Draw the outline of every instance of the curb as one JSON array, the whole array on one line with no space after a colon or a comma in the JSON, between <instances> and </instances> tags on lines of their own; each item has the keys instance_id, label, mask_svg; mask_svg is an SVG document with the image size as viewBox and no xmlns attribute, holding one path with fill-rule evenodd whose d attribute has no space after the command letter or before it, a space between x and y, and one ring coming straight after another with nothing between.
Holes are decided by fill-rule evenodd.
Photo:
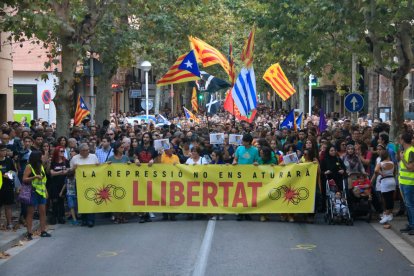
<instances>
[{"instance_id":1,"label":"curb","mask_svg":"<svg viewBox=\"0 0 414 276\"><path fill-rule=\"evenodd\" d=\"M0 252L6 251L12 247L16 244L22 239L23 239L26 233L26 231L25 231L21 234L17 235L17 236L6 243L0 246ZM34 231L38 230L40 226L40 222L37 220L33 220L33 225L32 227L33 231Z\"/></svg>"},{"instance_id":2,"label":"curb","mask_svg":"<svg viewBox=\"0 0 414 276\"><path fill-rule=\"evenodd\" d=\"M399 228L398 225L394 223L390 223L391 227L391 230L405 241L409 244L414 247L414 239L409 237L414 237L414 236L409 236L411 235L401 233L399 230L400 226Z\"/></svg>"}]
</instances>

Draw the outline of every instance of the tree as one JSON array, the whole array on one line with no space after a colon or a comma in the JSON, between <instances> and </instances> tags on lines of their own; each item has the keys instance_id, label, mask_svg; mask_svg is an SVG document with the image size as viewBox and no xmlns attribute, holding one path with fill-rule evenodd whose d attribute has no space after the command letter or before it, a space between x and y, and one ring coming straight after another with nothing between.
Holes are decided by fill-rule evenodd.
<instances>
[{"instance_id":1,"label":"tree","mask_svg":"<svg viewBox=\"0 0 414 276\"><path fill-rule=\"evenodd\" d=\"M56 88L56 95L53 100L56 107L57 131L57 135L68 135L69 123L74 113L74 97L75 75L77 64L85 55L86 51L90 51L90 43L93 39L97 29L104 17L110 11L117 9L116 1L98 1L90 0L84 1L78 0L74 1L65 0L59 1L52 0L48 1L8 1L8 5L7 9L2 11L4 16L1 25L1 30L13 32L9 40L17 42L32 39L34 43L43 43L44 47L50 50L49 55L53 63L59 63L59 56L62 67L62 72L54 71L60 80ZM50 63L44 65L48 67Z\"/></svg>"}]
</instances>

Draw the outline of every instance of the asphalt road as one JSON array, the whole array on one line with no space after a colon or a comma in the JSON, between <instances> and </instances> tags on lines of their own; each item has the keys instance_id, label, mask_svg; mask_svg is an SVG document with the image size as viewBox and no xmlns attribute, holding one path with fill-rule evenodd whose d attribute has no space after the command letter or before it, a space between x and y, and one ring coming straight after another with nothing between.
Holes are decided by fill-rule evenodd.
<instances>
[{"instance_id":1,"label":"asphalt road","mask_svg":"<svg viewBox=\"0 0 414 276\"><path fill-rule=\"evenodd\" d=\"M12 251L12 255L8 260L0 262L0 275L117 275L248 275L414 275L414 266L402 255L370 225L364 222L356 222L354 226L335 226L316 224L246 221L238 222L230 218L223 221L156 221L151 223L139 224L133 221L123 225L101 224L92 228L76 227L69 225L57 226L51 238L36 239Z\"/></svg>"}]
</instances>

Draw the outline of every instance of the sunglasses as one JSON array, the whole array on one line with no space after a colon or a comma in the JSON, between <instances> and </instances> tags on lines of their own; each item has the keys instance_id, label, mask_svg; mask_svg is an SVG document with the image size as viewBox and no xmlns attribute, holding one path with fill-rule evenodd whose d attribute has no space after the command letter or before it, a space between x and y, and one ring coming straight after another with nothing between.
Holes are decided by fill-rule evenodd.
<instances>
[{"instance_id":1,"label":"sunglasses","mask_svg":"<svg viewBox=\"0 0 414 276\"><path fill-rule=\"evenodd\" d=\"M65 153L65 151L63 150L58 151L61 153Z\"/></svg>"}]
</instances>

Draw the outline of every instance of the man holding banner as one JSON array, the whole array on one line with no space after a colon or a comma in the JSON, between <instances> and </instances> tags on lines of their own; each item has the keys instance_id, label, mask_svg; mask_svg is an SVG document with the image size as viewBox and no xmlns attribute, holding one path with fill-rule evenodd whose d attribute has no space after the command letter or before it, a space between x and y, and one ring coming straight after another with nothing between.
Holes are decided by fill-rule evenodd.
<instances>
[{"instance_id":1,"label":"man holding banner","mask_svg":"<svg viewBox=\"0 0 414 276\"><path fill-rule=\"evenodd\" d=\"M257 148L253 146L252 147L253 137L249 134L245 134L242 139L242 143L243 145L238 147L235 153L235 157L233 163L233 165L242 164L257 164L259 160L259 153ZM251 216L247 214L244 215L241 214L237 215L237 220L240 221L244 219L249 220L251 220Z\"/></svg>"},{"instance_id":2,"label":"man holding banner","mask_svg":"<svg viewBox=\"0 0 414 276\"><path fill-rule=\"evenodd\" d=\"M99 161L96 155L94 154L90 154L89 149L89 145L86 143L82 143L79 147L79 154L74 156L71 160L70 163L71 170L76 170L79 165L83 165L94 164L98 165ZM82 217L82 226L86 226L86 225L91 228L95 225L95 214L83 214Z\"/></svg>"}]
</instances>

